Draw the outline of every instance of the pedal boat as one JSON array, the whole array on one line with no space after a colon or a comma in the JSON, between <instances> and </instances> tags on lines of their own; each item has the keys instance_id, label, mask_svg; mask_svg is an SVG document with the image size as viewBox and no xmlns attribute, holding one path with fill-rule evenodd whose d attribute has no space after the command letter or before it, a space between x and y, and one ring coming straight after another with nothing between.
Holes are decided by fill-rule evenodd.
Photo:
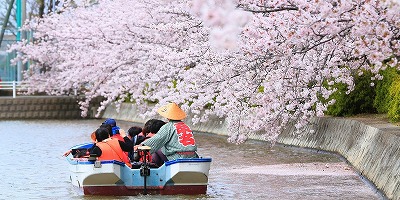
<instances>
[{"instance_id":1,"label":"pedal boat","mask_svg":"<svg viewBox=\"0 0 400 200\"><path fill-rule=\"evenodd\" d=\"M209 172L212 158L200 158L180 159L168 161L158 168L149 168L144 162L139 166L131 168L122 162L114 160L91 161L87 158L73 158L70 154L67 158L69 163L70 177L71 183L86 195L128 196L133 196L141 194L179 195L177 194L188 195L195 195L206 194L207 190ZM91 144L78 145L79 148L89 148Z\"/></svg>"}]
</instances>

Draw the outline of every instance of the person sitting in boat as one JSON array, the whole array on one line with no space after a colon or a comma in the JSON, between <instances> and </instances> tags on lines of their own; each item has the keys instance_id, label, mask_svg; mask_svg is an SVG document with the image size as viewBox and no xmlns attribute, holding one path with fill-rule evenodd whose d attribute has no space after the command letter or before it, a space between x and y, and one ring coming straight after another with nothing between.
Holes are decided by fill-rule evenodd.
<instances>
[{"instance_id":1,"label":"person sitting in boat","mask_svg":"<svg viewBox=\"0 0 400 200\"><path fill-rule=\"evenodd\" d=\"M139 140L141 139L140 143L152 137L159 131L162 126L166 124L167 123L163 121L158 119L150 119L144 125L142 133L144 134L143 139L139 138ZM155 163L157 167L161 166L167 158L165 156L162 152L160 148L158 151L157 151L152 154L147 155L147 157L151 163ZM134 161L144 161L142 160L144 156L145 155L138 155L140 156L134 158Z\"/></svg>"},{"instance_id":2,"label":"person sitting in boat","mask_svg":"<svg viewBox=\"0 0 400 200\"><path fill-rule=\"evenodd\" d=\"M140 143L154 135L151 133L150 128L157 119L151 119L147 121L146 121L142 130L142 132L137 135L137 139L135 145L139 145ZM132 161L137 162L143 162L143 159L144 155L139 155L137 151L134 151L133 155L132 156L134 157L130 157ZM147 160L149 162L151 162L151 155L148 151ZM142 163L138 163L139 166ZM159 129L158 127L157 132ZM164 123L165 125L165 122Z\"/></svg>"},{"instance_id":3,"label":"person sitting in boat","mask_svg":"<svg viewBox=\"0 0 400 200\"><path fill-rule=\"evenodd\" d=\"M151 138L146 140L140 144L142 146L147 146L151 147L150 153L154 153L159 150L166 156L164 161L170 160L174 160L180 158L199 158L196 152L197 148L192 130L181 120L186 119L186 113L175 103L170 103L166 105L161 107L157 111L160 115L168 119L168 123L161 127L159 131ZM139 145L138 145L134 147L137 149Z\"/></svg>"},{"instance_id":4,"label":"person sitting in boat","mask_svg":"<svg viewBox=\"0 0 400 200\"><path fill-rule=\"evenodd\" d=\"M136 144L138 140L138 135L141 134L143 129L141 127L137 126L133 126L129 128L128 131L128 135L127 135L131 140L133 145L137 145Z\"/></svg>"},{"instance_id":5,"label":"person sitting in boat","mask_svg":"<svg viewBox=\"0 0 400 200\"><path fill-rule=\"evenodd\" d=\"M63 154L65 157L72 153L72 155L74 158L89 157L90 151L92 147L88 148L74 148L70 149ZM91 141L93 144L97 141L96 140L95 132L92 132L91 135Z\"/></svg>"},{"instance_id":6,"label":"person sitting in boat","mask_svg":"<svg viewBox=\"0 0 400 200\"><path fill-rule=\"evenodd\" d=\"M120 129L118 134L122 139L122 141L118 139L120 145L123 150L123 151L127 152L125 153L128 157L129 152L132 152L133 150L134 145L132 143L129 137L127 137L124 130L122 129ZM94 145L89 148L87 149L71 149L67 151L62 155L64 156L68 156L71 152L74 158L89 157L90 152L94 146ZM109 124L102 123L99 128L105 128L109 134L109 137L111 137L112 126ZM96 136L94 131L91 135L91 139L93 143L94 144L95 144L96 140Z\"/></svg>"},{"instance_id":7,"label":"person sitting in boat","mask_svg":"<svg viewBox=\"0 0 400 200\"><path fill-rule=\"evenodd\" d=\"M155 119L153 122L146 127L144 128L148 129L143 132L146 132L146 140L152 137L160 130L162 126L166 124L167 123L161 120ZM161 166L164 162L168 160L164 154L163 153L161 149L158 150L151 154L150 159L151 157L151 162L156 164L157 166Z\"/></svg>"},{"instance_id":8,"label":"person sitting in boat","mask_svg":"<svg viewBox=\"0 0 400 200\"><path fill-rule=\"evenodd\" d=\"M133 146L135 145L138 139L138 135L142 133L142 128L138 126L132 126L132 127L128 129L128 135L127 135L130 139L131 142ZM134 151L130 151L132 152L129 152L128 156L132 162L133 160L134 162Z\"/></svg>"},{"instance_id":9,"label":"person sitting in boat","mask_svg":"<svg viewBox=\"0 0 400 200\"><path fill-rule=\"evenodd\" d=\"M143 127L142 132L137 135L136 138L136 143L135 141L134 145L138 145L145 140L146 136L144 132L143 131L144 131L144 127Z\"/></svg>"},{"instance_id":10,"label":"person sitting in boat","mask_svg":"<svg viewBox=\"0 0 400 200\"><path fill-rule=\"evenodd\" d=\"M123 129L118 128L118 134L112 135L112 125L105 123L101 123L103 124L99 127L101 128L105 128L108 130L109 134L110 137L113 138L118 139L119 142L121 147L126 153L127 157L129 153L133 151L133 147L134 147L133 143L132 143L130 138L128 137ZM116 136L117 135L119 136Z\"/></svg>"},{"instance_id":11,"label":"person sitting in boat","mask_svg":"<svg viewBox=\"0 0 400 200\"><path fill-rule=\"evenodd\" d=\"M127 166L132 167L132 166L129 159L122 148L121 147L121 143L118 139L109 137L109 131L105 128L100 128L95 131L95 132L97 143L96 141L95 145L90 152L90 158L97 157L97 160L115 160L119 161L124 162ZM121 132L122 136L126 137L124 132Z\"/></svg>"},{"instance_id":12,"label":"person sitting in boat","mask_svg":"<svg viewBox=\"0 0 400 200\"><path fill-rule=\"evenodd\" d=\"M123 141L123 137L121 137L119 133L120 129L121 128L117 126L116 123L115 119L109 118L105 120L102 124L102 125L106 124L107 126L107 124L111 126L111 137L113 137L119 139L121 141Z\"/></svg>"},{"instance_id":13,"label":"person sitting in boat","mask_svg":"<svg viewBox=\"0 0 400 200\"><path fill-rule=\"evenodd\" d=\"M164 121L156 119L151 119L145 122L142 132L142 133L138 135L138 139L137 140L136 145L138 145L147 139L148 139L155 135L161 127L165 124L166 124Z\"/></svg>"},{"instance_id":14,"label":"person sitting in boat","mask_svg":"<svg viewBox=\"0 0 400 200\"><path fill-rule=\"evenodd\" d=\"M152 119L151 121L152 122L147 125L147 127L145 124L144 130L145 128L144 132L146 135L146 139L153 137L160 129L162 126L166 124L167 123L161 120L156 119Z\"/></svg>"}]
</instances>

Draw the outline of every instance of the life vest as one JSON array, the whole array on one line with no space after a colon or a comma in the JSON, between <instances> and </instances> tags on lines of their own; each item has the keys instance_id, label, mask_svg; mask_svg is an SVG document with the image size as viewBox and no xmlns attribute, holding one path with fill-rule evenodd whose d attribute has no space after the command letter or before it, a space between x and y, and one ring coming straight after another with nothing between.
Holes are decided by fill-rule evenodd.
<instances>
[{"instance_id":1,"label":"life vest","mask_svg":"<svg viewBox=\"0 0 400 200\"><path fill-rule=\"evenodd\" d=\"M141 162L145 162L145 152L143 151L139 151L139 161ZM147 163L152 162L152 157L149 151L147 151L146 154L146 161Z\"/></svg>"},{"instance_id":2,"label":"life vest","mask_svg":"<svg viewBox=\"0 0 400 200\"><path fill-rule=\"evenodd\" d=\"M102 153L100 157L98 157L98 160L115 160L119 161L124 162L127 166L132 167L131 163L130 163L129 159L125 153L121 148L117 139L116 139L110 138L112 139L106 139L105 141L99 142L96 145L101 149Z\"/></svg>"},{"instance_id":3,"label":"life vest","mask_svg":"<svg viewBox=\"0 0 400 200\"><path fill-rule=\"evenodd\" d=\"M115 138L119 140L120 141L124 142L124 141L123 137L119 134L114 134L116 135L111 136L111 138Z\"/></svg>"},{"instance_id":4,"label":"life vest","mask_svg":"<svg viewBox=\"0 0 400 200\"><path fill-rule=\"evenodd\" d=\"M113 138L120 140L119 141L126 143L125 142L125 141L121 135L120 134L116 134L110 137ZM127 155L125 156L129 156L129 152L125 152L125 151L123 152Z\"/></svg>"},{"instance_id":5,"label":"life vest","mask_svg":"<svg viewBox=\"0 0 400 200\"><path fill-rule=\"evenodd\" d=\"M139 160L140 162L144 162L145 160L145 152L143 151L139 151ZM148 151L147 150L146 158L146 162L152 162L152 156L150 152ZM150 138L156 134L153 133L148 133L144 139L143 141L144 141Z\"/></svg>"}]
</instances>

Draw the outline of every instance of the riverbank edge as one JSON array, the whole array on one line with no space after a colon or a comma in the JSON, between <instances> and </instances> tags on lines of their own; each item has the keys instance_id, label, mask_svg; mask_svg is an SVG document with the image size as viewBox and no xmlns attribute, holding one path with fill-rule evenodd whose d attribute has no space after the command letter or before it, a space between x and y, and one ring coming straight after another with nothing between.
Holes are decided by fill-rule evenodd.
<instances>
[{"instance_id":1,"label":"riverbank edge","mask_svg":"<svg viewBox=\"0 0 400 200\"><path fill-rule=\"evenodd\" d=\"M400 199L400 127L394 125L386 122L380 118L362 117L352 118L322 117L313 119L311 124L300 135L296 134L296 129L292 126L287 127L279 137L277 142L282 144L300 147L321 150L336 153L346 159L361 175L369 180L380 191L389 199ZM138 110L134 104L124 103L120 106L119 113L114 105L108 106L104 112L101 118L111 118L138 123L143 123L148 119L143 119L136 110ZM191 126L194 131L204 132L222 135L229 135L224 120L215 118L205 123L201 123ZM264 140L258 135L250 135L249 139ZM191 117L189 113L186 122L190 123Z\"/></svg>"},{"instance_id":2,"label":"riverbank edge","mask_svg":"<svg viewBox=\"0 0 400 200\"><path fill-rule=\"evenodd\" d=\"M16 120L21 119L82 119L80 105L77 103L83 99L79 96L18 96L15 98L7 96L0 96L0 119L5 119L9 120L12 119ZM102 98L95 98L90 102L86 118L95 118L95 112L98 108Z\"/></svg>"}]
</instances>

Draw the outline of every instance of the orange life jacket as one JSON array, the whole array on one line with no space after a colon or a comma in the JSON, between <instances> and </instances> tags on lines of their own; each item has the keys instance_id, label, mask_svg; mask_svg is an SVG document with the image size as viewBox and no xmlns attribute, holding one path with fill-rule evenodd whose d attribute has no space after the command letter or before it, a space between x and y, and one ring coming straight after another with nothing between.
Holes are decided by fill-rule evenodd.
<instances>
[{"instance_id":1,"label":"orange life jacket","mask_svg":"<svg viewBox=\"0 0 400 200\"><path fill-rule=\"evenodd\" d=\"M111 138L114 138L119 140L120 141L125 143L125 141L123 137L119 134L114 134L116 135L111 136ZM126 155L127 157L129 154L129 153L124 151L124 152Z\"/></svg>"},{"instance_id":2,"label":"orange life jacket","mask_svg":"<svg viewBox=\"0 0 400 200\"><path fill-rule=\"evenodd\" d=\"M115 138L123 142L124 142L124 141L123 137L119 134L114 134L116 135L111 136L111 138Z\"/></svg>"},{"instance_id":3,"label":"orange life jacket","mask_svg":"<svg viewBox=\"0 0 400 200\"><path fill-rule=\"evenodd\" d=\"M113 138L109 139L104 140L106 141L99 142L95 145L97 146L101 149L102 153L100 157L98 157L98 160L115 160L119 161L124 162L127 166L132 167L131 163L130 163L129 159L125 153L121 148L119 144L118 139L114 139Z\"/></svg>"}]
</instances>

